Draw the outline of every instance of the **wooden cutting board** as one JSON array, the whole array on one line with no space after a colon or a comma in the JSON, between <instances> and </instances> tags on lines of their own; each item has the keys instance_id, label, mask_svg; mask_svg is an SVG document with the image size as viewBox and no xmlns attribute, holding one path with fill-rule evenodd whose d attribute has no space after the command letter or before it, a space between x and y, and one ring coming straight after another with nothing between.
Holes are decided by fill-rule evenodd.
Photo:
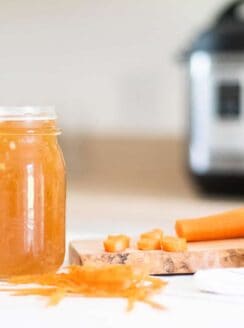
<instances>
[{"instance_id":1,"label":"wooden cutting board","mask_svg":"<svg viewBox=\"0 0 244 328\"><path fill-rule=\"evenodd\" d=\"M103 250L103 245L101 240L84 240L72 241L69 246L69 258L70 264L82 265L121 264L137 264L146 263L148 266L151 274L180 274L193 273L200 269L237 267L244 267L244 238L240 239L236 239L216 241L188 243L188 252L177 253L175 252L167 252L159 250L153 251L140 251L133 247L123 252L115 253L108 253Z\"/></svg>"}]
</instances>

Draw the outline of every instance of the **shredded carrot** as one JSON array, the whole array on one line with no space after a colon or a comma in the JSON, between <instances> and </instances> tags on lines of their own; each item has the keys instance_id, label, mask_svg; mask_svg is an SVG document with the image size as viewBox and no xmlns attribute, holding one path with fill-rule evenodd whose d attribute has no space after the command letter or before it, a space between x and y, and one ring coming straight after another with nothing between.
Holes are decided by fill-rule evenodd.
<instances>
[{"instance_id":1,"label":"shredded carrot","mask_svg":"<svg viewBox=\"0 0 244 328\"><path fill-rule=\"evenodd\" d=\"M40 275L15 276L10 278L7 282L15 285L14 288L9 288L9 285L2 287L0 291L8 291L15 295L27 296L28 295L37 295L49 297L49 305L54 305L60 302L65 296L69 296L106 297L119 297L126 298L128 302L128 310L132 309L135 302L138 301L148 304L156 308L163 308L163 306L152 301L149 297L161 290L167 283L159 278L150 277L144 266L118 265L107 265L102 267L88 266L69 266L65 272L44 274ZM40 285L37 287L31 287L23 288L17 284L35 284Z\"/></svg>"},{"instance_id":2,"label":"shredded carrot","mask_svg":"<svg viewBox=\"0 0 244 328\"><path fill-rule=\"evenodd\" d=\"M124 235L109 235L106 240L103 241L104 249L105 251L110 252L120 252L126 250L130 245L130 239L128 236Z\"/></svg>"},{"instance_id":3,"label":"shredded carrot","mask_svg":"<svg viewBox=\"0 0 244 328\"><path fill-rule=\"evenodd\" d=\"M187 241L197 241L214 240L236 238L244 237L244 208L234 210L218 214L200 218L192 219L177 220L175 226L176 231L178 236L186 238Z\"/></svg>"},{"instance_id":4,"label":"shredded carrot","mask_svg":"<svg viewBox=\"0 0 244 328\"><path fill-rule=\"evenodd\" d=\"M172 236L165 236L162 240L161 245L161 249L165 251L172 252L183 252L187 250L187 244L186 239Z\"/></svg>"}]
</instances>

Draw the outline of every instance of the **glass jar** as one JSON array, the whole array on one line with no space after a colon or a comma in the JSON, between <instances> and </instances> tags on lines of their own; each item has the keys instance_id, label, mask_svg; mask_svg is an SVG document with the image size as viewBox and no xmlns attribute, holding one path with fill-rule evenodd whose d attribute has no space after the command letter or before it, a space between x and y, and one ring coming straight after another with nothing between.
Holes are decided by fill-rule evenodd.
<instances>
[{"instance_id":1,"label":"glass jar","mask_svg":"<svg viewBox=\"0 0 244 328\"><path fill-rule=\"evenodd\" d=\"M23 274L34 274L54 271L62 264L65 251L65 170L63 157L57 141L57 136L60 132L56 125L56 116L53 107L0 107L0 277Z\"/></svg>"}]
</instances>

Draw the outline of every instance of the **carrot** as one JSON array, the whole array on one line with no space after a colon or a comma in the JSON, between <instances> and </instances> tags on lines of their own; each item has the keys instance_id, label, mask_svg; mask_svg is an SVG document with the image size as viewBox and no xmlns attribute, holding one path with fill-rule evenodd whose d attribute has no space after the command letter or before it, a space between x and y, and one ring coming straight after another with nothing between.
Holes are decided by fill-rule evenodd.
<instances>
[{"instance_id":1,"label":"carrot","mask_svg":"<svg viewBox=\"0 0 244 328\"><path fill-rule=\"evenodd\" d=\"M140 250L160 250L161 248L160 241L159 239L149 238L140 238L137 243L137 248Z\"/></svg>"},{"instance_id":2,"label":"carrot","mask_svg":"<svg viewBox=\"0 0 244 328\"><path fill-rule=\"evenodd\" d=\"M163 231L160 229L153 229L153 230L146 232L140 235L140 237L141 239L146 238L158 239L161 240L163 236Z\"/></svg>"},{"instance_id":3,"label":"carrot","mask_svg":"<svg viewBox=\"0 0 244 328\"><path fill-rule=\"evenodd\" d=\"M137 248L140 250L159 250L161 246L160 247L161 240L163 236L163 231L160 229L153 229L153 230L143 233L140 236L140 238L137 243Z\"/></svg>"},{"instance_id":4,"label":"carrot","mask_svg":"<svg viewBox=\"0 0 244 328\"><path fill-rule=\"evenodd\" d=\"M187 241L198 241L215 240L237 238L244 237L244 208L234 210L214 215L193 219L189 219L177 220L175 225L175 229L178 236L186 238Z\"/></svg>"},{"instance_id":5,"label":"carrot","mask_svg":"<svg viewBox=\"0 0 244 328\"><path fill-rule=\"evenodd\" d=\"M130 243L130 239L128 236L124 235L109 235L106 240L105 239L103 243L104 247L104 250L108 252L118 252L123 251L129 247Z\"/></svg>"},{"instance_id":6,"label":"carrot","mask_svg":"<svg viewBox=\"0 0 244 328\"><path fill-rule=\"evenodd\" d=\"M50 273L38 275L14 276L7 280L8 285L1 286L0 291L12 293L14 295L26 296L31 295L38 295L50 298L48 305L57 305L65 296L109 297L121 297L127 299L128 303L128 310L132 309L135 302L139 301L158 309L163 309L163 306L151 300L151 296L161 290L167 283L159 278L150 277L145 266L117 265L113 264L99 267L93 266L68 266L65 271L60 273ZM24 283L28 287L23 287ZM37 283L37 287L32 285ZM9 285L11 283L11 289Z\"/></svg>"},{"instance_id":7,"label":"carrot","mask_svg":"<svg viewBox=\"0 0 244 328\"><path fill-rule=\"evenodd\" d=\"M165 251L172 252L183 252L187 250L187 244L186 239L172 236L165 236L162 240L161 245L161 249Z\"/></svg>"},{"instance_id":8,"label":"carrot","mask_svg":"<svg viewBox=\"0 0 244 328\"><path fill-rule=\"evenodd\" d=\"M130 245L130 237L126 236L128 235L118 234L120 235L109 235L108 234L107 239L111 240L115 240L122 239L124 240L126 245L127 245L127 249Z\"/></svg>"}]
</instances>

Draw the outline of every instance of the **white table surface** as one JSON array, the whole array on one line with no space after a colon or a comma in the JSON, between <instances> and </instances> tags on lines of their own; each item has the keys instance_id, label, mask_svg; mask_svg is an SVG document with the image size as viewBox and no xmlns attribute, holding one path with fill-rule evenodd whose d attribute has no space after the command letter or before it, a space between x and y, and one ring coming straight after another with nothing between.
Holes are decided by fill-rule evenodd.
<instances>
[{"instance_id":1,"label":"white table surface","mask_svg":"<svg viewBox=\"0 0 244 328\"><path fill-rule=\"evenodd\" d=\"M168 309L164 311L160 311L152 309L146 305L137 303L132 312L126 313L126 301L121 299L66 298L58 306L46 308L46 302L43 298L33 297L13 297L1 294L0 297L0 303L1 327L33 327L37 328L42 327L105 327L146 327L154 325L161 325L157 327L202 327L244 327L244 298L222 296L202 293L195 288L192 276L175 276L166 278L170 283L163 292L154 299L164 304Z\"/></svg>"},{"instance_id":2,"label":"white table surface","mask_svg":"<svg viewBox=\"0 0 244 328\"><path fill-rule=\"evenodd\" d=\"M58 305L54 307L46 307L45 299L37 297L14 297L0 293L0 327L23 327L27 328L52 327L97 327L101 328L110 327L150 327L158 325L158 327L212 327L216 328L221 327L244 327L244 298L225 296L200 292L194 284L194 276L190 275L162 277L170 283L163 292L156 296L155 300L164 304L168 310L162 311L155 310L146 305L137 303L134 310L130 313L126 313L126 301L122 299L66 298ZM173 230L173 222L176 217L201 215L240 206L241 202L234 202L201 200L145 198L124 196L94 195L86 195L75 192L68 195L67 224L68 232L67 236L68 240L78 237L85 238L116 232L123 232L135 235L147 229L158 227L162 227L170 234Z\"/></svg>"}]
</instances>

